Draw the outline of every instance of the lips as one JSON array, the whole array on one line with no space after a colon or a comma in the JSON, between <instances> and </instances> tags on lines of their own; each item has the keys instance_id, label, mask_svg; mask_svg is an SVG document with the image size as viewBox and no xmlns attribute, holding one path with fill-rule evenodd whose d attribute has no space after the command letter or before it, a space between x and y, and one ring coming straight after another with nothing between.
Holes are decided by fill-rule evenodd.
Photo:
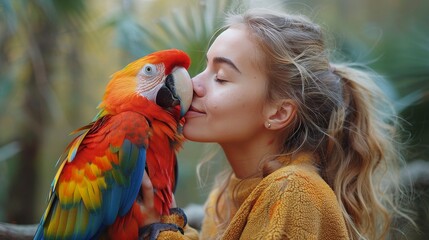
<instances>
[{"instance_id":1,"label":"lips","mask_svg":"<svg viewBox=\"0 0 429 240\"><path fill-rule=\"evenodd\" d=\"M192 118L204 115L207 114L204 111L199 109L192 105L191 106L185 116L185 118Z\"/></svg>"},{"instance_id":2,"label":"lips","mask_svg":"<svg viewBox=\"0 0 429 240\"><path fill-rule=\"evenodd\" d=\"M200 113L204 113L204 111L200 110L197 108L191 105L190 109L188 110Z\"/></svg>"}]
</instances>

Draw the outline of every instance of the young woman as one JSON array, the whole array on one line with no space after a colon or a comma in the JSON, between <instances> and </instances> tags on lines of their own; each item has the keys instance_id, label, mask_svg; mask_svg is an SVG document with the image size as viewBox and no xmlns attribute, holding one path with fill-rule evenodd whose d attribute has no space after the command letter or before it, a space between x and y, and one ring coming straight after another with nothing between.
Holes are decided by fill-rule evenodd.
<instances>
[{"instance_id":1,"label":"young woman","mask_svg":"<svg viewBox=\"0 0 429 240\"><path fill-rule=\"evenodd\" d=\"M216 142L221 146L232 169L231 173L212 190L206 205L206 213L199 239L383 239L387 237L394 216L402 213L397 205L398 187L393 170L398 167L400 158L396 140L395 117L382 93L368 73L340 64L331 64L321 28L302 16L290 15L258 9L250 10L243 14L229 16L225 29L213 42L207 53L207 66L205 70L193 78L194 94L192 105L186 116L184 134L189 140L201 142Z\"/></svg>"}]
</instances>

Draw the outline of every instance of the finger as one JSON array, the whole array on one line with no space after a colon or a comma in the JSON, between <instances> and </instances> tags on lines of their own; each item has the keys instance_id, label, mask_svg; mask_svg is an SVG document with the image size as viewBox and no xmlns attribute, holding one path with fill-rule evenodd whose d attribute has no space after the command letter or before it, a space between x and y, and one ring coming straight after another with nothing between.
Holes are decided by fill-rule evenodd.
<instances>
[{"instance_id":1,"label":"finger","mask_svg":"<svg viewBox=\"0 0 429 240\"><path fill-rule=\"evenodd\" d=\"M146 208L153 208L154 204L154 197L153 186L150 179L148 175L145 170L144 175L142 181L142 185L141 185L143 204Z\"/></svg>"},{"instance_id":2,"label":"finger","mask_svg":"<svg viewBox=\"0 0 429 240\"><path fill-rule=\"evenodd\" d=\"M177 207L174 195L172 195L172 202L170 208L176 208Z\"/></svg>"}]
</instances>

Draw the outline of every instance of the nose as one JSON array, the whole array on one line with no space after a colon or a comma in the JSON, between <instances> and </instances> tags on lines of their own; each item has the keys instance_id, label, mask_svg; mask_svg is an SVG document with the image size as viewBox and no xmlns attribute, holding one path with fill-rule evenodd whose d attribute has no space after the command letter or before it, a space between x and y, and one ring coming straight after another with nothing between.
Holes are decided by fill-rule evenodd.
<instances>
[{"instance_id":1,"label":"nose","mask_svg":"<svg viewBox=\"0 0 429 240\"><path fill-rule=\"evenodd\" d=\"M193 87L194 95L194 96L201 97L205 95L205 88L203 84L202 77L202 73L201 73L192 78Z\"/></svg>"}]
</instances>

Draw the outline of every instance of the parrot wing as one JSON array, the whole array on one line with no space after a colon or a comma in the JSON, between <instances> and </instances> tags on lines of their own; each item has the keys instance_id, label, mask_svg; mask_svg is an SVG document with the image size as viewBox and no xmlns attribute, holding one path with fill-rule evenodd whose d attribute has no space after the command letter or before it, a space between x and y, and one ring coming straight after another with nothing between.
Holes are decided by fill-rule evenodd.
<instances>
[{"instance_id":1,"label":"parrot wing","mask_svg":"<svg viewBox=\"0 0 429 240\"><path fill-rule=\"evenodd\" d=\"M35 239L93 239L108 225L112 224L118 216L123 216L128 212L136 199L140 188L146 162L146 152L150 128L148 122L142 115L132 112L126 112L114 116L108 115L83 128L84 132L71 143L68 148L68 156L63 160L53 181L51 188L49 203L35 236Z\"/></svg>"}]
</instances>

